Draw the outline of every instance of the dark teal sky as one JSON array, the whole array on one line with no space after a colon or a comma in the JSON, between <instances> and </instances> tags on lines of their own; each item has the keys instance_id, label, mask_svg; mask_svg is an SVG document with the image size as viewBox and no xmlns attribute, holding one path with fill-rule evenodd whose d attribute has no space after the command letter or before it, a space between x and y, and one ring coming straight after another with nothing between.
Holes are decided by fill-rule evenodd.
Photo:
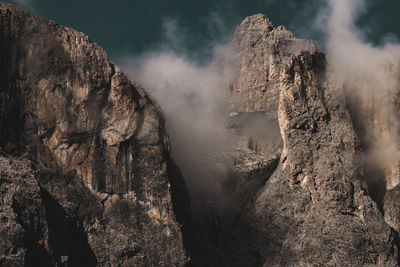
<instances>
[{"instance_id":1,"label":"dark teal sky","mask_svg":"<svg viewBox=\"0 0 400 267\"><path fill-rule=\"evenodd\" d=\"M235 28L245 16L257 13L263 13L277 26L283 24L298 37L316 39L322 43L323 35L312 26L316 16L327 1L323 0L224 0L204 0L200 1L184 0L98 0L94 1L76 0L61 1L49 0L11 0L6 2L16 2L30 10L44 17L54 20L60 24L83 32L89 36L91 40L98 43L107 50L113 60L118 61L120 57L127 55L138 55L146 51L159 49L161 45L188 54L192 54L199 58L207 58L210 54L210 47L217 42L230 39ZM368 10L360 19L358 23L366 34L367 38L377 44L388 38L400 39L400 0L369 0ZM176 25L178 37L166 38L165 25Z\"/></svg>"}]
</instances>

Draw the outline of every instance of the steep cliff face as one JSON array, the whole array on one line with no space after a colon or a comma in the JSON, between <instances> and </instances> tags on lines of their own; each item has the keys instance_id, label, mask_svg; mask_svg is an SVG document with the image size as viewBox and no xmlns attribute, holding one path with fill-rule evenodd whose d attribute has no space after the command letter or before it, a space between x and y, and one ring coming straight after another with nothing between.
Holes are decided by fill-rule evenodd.
<instances>
[{"instance_id":1,"label":"steep cliff face","mask_svg":"<svg viewBox=\"0 0 400 267\"><path fill-rule=\"evenodd\" d=\"M232 43L237 53L235 60L238 68L235 72L233 84L231 86L231 98L233 110L237 112L266 112L276 119L276 113L279 95L279 75L289 61L292 55L296 55L305 50L312 52L312 53L319 50L317 43L312 41L300 39L296 39L294 35L283 26L274 28L271 22L263 15L259 14L246 18L237 28Z\"/></svg>"},{"instance_id":2,"label":"steep cliff face","mask_svg":"<svg viewBox=\"0 0 400 267\"><path fill-rule=\"evenodd\" d=\"M1 144L6 151L21 152L27 151L29 155L40 163L60 168L66 171L75 170L86 185L95 191L109 193L128 193L136 186L134 177L140 163L136 161L149 151L154 161L162 161L168 145L167 137L162 128L163 119L159 109L141 87L128 79L120 70L109 61L104 50L89 41L88 37L82 34L29 14L22 10L2 4L1 22L2 34L1 46L2 50L2 114L1 123L2 133ZM165 164L143 175L137 172L137 176L160 176L165 170Z\"/></svg>"},{"instance_id":3,"label":"steep cliff face","mask_svg":"<svg viewBox=\"0 0 400 267\"><path fill-rule=\"evenodd\" d=\"M248 174L259 172L270 159L281 153L282 145L282 140L277 119L278 115L279 94L281 82L281 74L287 69L292 57L298 55L304 50L314 54L320 51L317 42L297 38L283 26L275 28L264 15L258 14L245 18L237 28L230 46L233 51L234 55L227 59L223 57L217 59L222 62L223 70L233 76L229 88L231 107L231 112L229 126L236 135L240 136L237 146L237 152L234 157L236 162L232 170L233 177L232 182L237 187L243 186L243 181ZM246 175L237 175L238 170L245 170ZM249 168L249 164L254 166Z\"/></svg>"},{"instance_id":4,"label":"steep cliff face","mask_svg":"<svg viewBox=\"0 0 400 267\"><path fill-rule=\"evenodd\" d=\"M367 265L398 266L398 234L386 223L377 203L378 199L372 197L366 183L370 174L366 173L359 140L360 132L356 131L353 123L355 116L348 109L348 97L338 78L330 69L325 57L314 42L295 39L293 35L281 27L274 29L271 23L262 15L255 15L245 19L237 29L232 43L237 52L236 78L231 86L233 116L264 116L264 120L258 122L270 126L267 130L263 130L267 136L279 130L282 140L258 137L259 147L268 149L254 150L253 154L270 155L274 152L267 147L283 146L280 160L273 172L264 173L251 170L253 174L258 173L264 181L246 193L248 197L242 209L238 211L239 221L232 228L236 238L228 238L226 249L231 256L228 264L239 266L306 266L310 265L359 266ZM390 214L386 213L386 220L398 228L397 191L393 191L385 197L385 206L390 207ZM250 173L244 173L235 179L241 181L248 179ZM274 121L280 125L274 128Z\"/></svg>"},{"instance_id":5,"label":"steep cliff face","mask_svg":"<svg viewBox=\"0 0 400 267\"><path fill-rule=\"evenodd\" d=\"M35 184L33 188L26 186L20 187L20 191L29 190L33 191L31 199L37 202L37 211L31 211L31 206L22 206L23 212L34 212L34 218L43 223L38 231L54 233L48 242L36 244L53 262L61 262L61 255L73 260L76 250L57 251L57 244L72 231L75 223L80 224L79 233L87 239L87 245L93 252L93 261L101 265L182 265L187 261L180 224L176 218L185 212L186 202L183 181L178 173L168 172L169 158L169 143L164 126L164 119L158 106L140 86L131 80L117 67L109 61L105 51L88 39L85 35L34 15L12 5L0 3L0 125L0 146L7 155L23 156L38 164L48 174L35 176L27 182ZM182 202L179 207L172 202L177 197L173 193L181 194ZM16 227L24 227L23 223L16 220ZM5 174L8 182L13 183L12 179ZM86 205L87 210L83 213L81 208ZM83 183L89 190L80 188ZM21 262L25 255L19 253ZM83 260L78 265L87 266ZM69 261L71 267L77 262ZM50 229L52 223L55 228Z\"/></svg>"},{"instance_id":6,"label":"steep cliff face","mask_svg":"<svg viewBox=\"0 0 400 267\"><path fill-rule=\"evenodd\" d=\"M363 178L359 168L361 163L358 151L358 139L352 124L341 89L336 86L332 76L325 77L326 64L324 55L320 53L311 54L307 52L293 58L287 69L281 76L278 116L284 145L280 163L277 169L261 191L253 206L252 225L258 234L259 250L267 264L296 265L316 264L321 265L355 265L376 264L382 266L397 266L397 249L394 243L395 234L385 222L377 205L371 198L363 183Z\"/></svg>"}]
</instances>

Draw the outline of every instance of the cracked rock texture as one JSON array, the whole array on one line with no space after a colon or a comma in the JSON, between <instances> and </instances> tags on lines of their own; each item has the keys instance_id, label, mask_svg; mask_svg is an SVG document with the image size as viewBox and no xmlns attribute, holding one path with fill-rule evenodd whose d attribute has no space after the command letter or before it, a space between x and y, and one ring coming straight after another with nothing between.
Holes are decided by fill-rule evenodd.
<instances>
[{"instance_id":1,"label":"cracked rock texture","mask_svg":"<svg viewBox=\"0 0 400 267\"><path fill-rule=\"evenodd\" d=\"M231 86L231 98L233 110L237 112L265 112L275 118L278 103L279 93L280 74L291 57L298 54L304 50L314 52L319 50L317 43L313 41L300 39L296 39L294 35L283 26L274 28L271 22L263 15L259 14L248 17L237 27L232 43L237 54L235 60L237 70L234 71L234 80Z\"/></svg>"},{"instance_id":2,"label":"cracked rock texture","mask_svg":"<svg viewBox=\"0 0 400 267\"><path fill-rule=\"evenodd\" d=\"M186 208L185 185L179 173L168 170L172 163L169 157L169 142L160 108L138 84L131 80L116 66L110 62L104 50L89 40L85 35L34 15L12 5L0 3L0 139L0 146L6 155L24 156L26 166L30 160L45 171L43 175L39 173L26 175L17 168L2 173L2 187L6 195L1 207L11 216L1 221L1 230L14 238L15 242L3 239L0 245L5 262L18 265L24 262L29 267L33 259L42 264L65 264L72 266L110 265L115 266L153 266L157 265L182 266L188 259L183 244L181 220ZM175 205L176 193L182 201L179 206Z\"/></svg>"},{"instance_id":3,"label":"cracked rock texture","mask_svg":"<svg viewBox=\"0 0 400 267\"><path fill-rule=\"evenodd\" d=\"M304 52L298 56L293 56L286 70L280 75L280 90L278 114L280 127L284 145L280 163L272 176L260 192L253 206L251 226L257 234L256 241L259 253L265 259L265 266L274 265L320 265L361 266L366 265L397 266L397 247L395 243L395 233L385 221L377 205L372 199L362 181L360 170L360 156L358 152L358 139L352 125L345 101L331 76L326 74L326 65L325 56L321 53Z\"/></svg>"},{"instance_id":4,"label":"cracked rock texture","mask_svg":"<svg viewBox=\"0 0 400 267\"><path fill-rule=\"evenodd\" d=\"M239 217L233 225L227 223L234 238L229 238L224 247L229 259L224 259L231 266L398 266L398 232L399 224L398 189L388 192L385 198L385 208L392 213L382 213L382 202L371 193L366 183L366 175L361 154L362 146L359 141L359 133L355 131L345 92L335 75L330 69L324 54L319 49L315 42L297 39L283 27L274 28L269 20L262 15L255 15L246 18L236 30L232 45L236 53L236 68L233 72L234 81L230 86L233 116L245 117L264 116L264 122L269 126L266 135L280 131L281 139L250 138L254 154L273 155L275 146L282 146L279 164L269 165L275 169L261 175L261 183L245 192L246 201L237 212ZM239 185L249 177L248 173L237 174L229 185ZM228 59L221 58L223 72L229 73ZM274 127L274 120L278 122L279 127ZM237 169L242 169L239 159Z\"/></svg>"}]
</instances>

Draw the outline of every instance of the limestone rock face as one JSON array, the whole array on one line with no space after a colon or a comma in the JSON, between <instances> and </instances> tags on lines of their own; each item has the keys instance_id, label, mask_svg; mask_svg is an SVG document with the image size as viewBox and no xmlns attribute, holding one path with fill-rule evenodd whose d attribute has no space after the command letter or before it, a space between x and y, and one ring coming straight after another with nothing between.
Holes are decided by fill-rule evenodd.
<instances>
[{"instance_id":1,"label":"limestone rock face","mask_svg":"<svg viewBox=\"0 0 400 267\"><path fill-rule=\"evenodd\" d=\"M67 175L74 177L68 185L81 201L89 197L93 210L82 213L74 211L68 212L69 206L79 207L79 201L69 198L64 183L51 180L32 188L28 186L20 187L23 193L25 189L33 192L32 200L37 201L37 209L34 214L41 222L51 224L50 219L41 217L41 202L38 191L45 190L58 206L57 211L67 213L81 223L82 235L86 236L88 245L94 254L94 259L101 265L161 265L180 266L187 261L180 224L176 221L180 209L173 202L175 190L186 190L181 176L174 177L168 174L169 154L169 141L164 126L164 119L158 106L140 86L126 76L120 69L110 62L104 50L89 40L85 35L34 15L12 5L0 2L0 121L0 146L6 153L27 158L60 177ZM41 245L48 251L54 250L51 244L45 242ZM82 191L79 184L83 184L91 190ZM12 254L23 257L23 249ZM75 257L68 250L64 256ZM17 228L24 225L14 220ZM70 261L70 266L76 266ZM28 253L30 248L25 246ZM188 204L181 203L182 207Z\"/></svg>"},{"instance_id":2,"label":"limestone rock face","mask_svg":"<svg viewBox=\"0 0 400 267\"><path fill-rule=\"evenodd\" d=\"M232 44L237 54L235 60L237 69L234 73L234 80L231 86L231 98L233 110L237 112L265 112L276 118L276 113L279 95L279 81L280 73L288 62L292 55L296 55L305 50L312 52L319 51L317 43L312 41L300 39L296 39L293 34L282 26L274 28L272 24L264 15L258 14L246 18L236 29Z\"/></svg>"},{"instance_id":3,"label":"limestone rock face","mask_svg":"<svg viewBox=\"0 0 400 267\"><path fill-rule=\"evenodd\" d=\"M397 249L394 243L394 233L385 222L381 213L362 182L362 177L359 168L361 162L358 150L358 139L353 127L344 97L331 75L326 76L326 63L324 54L306 52L293 57L287 69L281 74L278 118L284 145L280 163L277 169L261 191L253 206L252 225L258 234L259 250L267 265L342 265L340 266L375 264L382 266L397 266Z\"/></svg>"},{"instance_id":4,"label":"limestone rock face","mask_svg":"<svg viewBox=\"0 0 400 267\"><path fill-rule=\"evenodd\" d=\"M1 130L1 145L8 151L19 152L26 151L38 162L60 168L66 171L74 170L87 186L96 191L110 193L128 193L136 186L134 177L144 153L148 152L155 161L162 161L169 142L162 128L163 119L157 106L138 84L131 81L114 65L110 62L104 50L92 43L85 35L29 14L22 10L2 4L1 22L2 32L1 47L3 52L1 56L2 68L1 78L2 86L2 103ZM157 177L165 171L165 165L153 161L152 166L162 165L144 175Z\"/></svg>"},{"instance_id":5,"label":"limestone rock face","mask_svg":"<svg viewBox=\"0 0 400 267\"><path fill-rule=\"evenodd\" d=\"M348 108L347 96L335 73L331 71L324 55L314 42L296 39L293 35L282 27L275 28L263 15L255 15L245 19L237 29L232 43L237 52L237 65L233 75L235 79L231 87L233 116L265 116L265 121L274 120L280 125L276 130L272 122L268 122L269 129L263 132L267 135L279 131L282 139L263 139L259 135L257 147L273 148L280 144L282 148L279 164L269 165L275 170L263 173L257 180L262 182L245 192L246 202L237 212L240 219L233 225L228 223L231 232L235 233L235 238L229 238L224 248L231 256L228 266L362 266L367 265L398 266L398 233L393 229L398 229L398 219L384 220L380 204L367 187L358 133L354 128L352 115ZM385 199L385 204L395 215L399 208L393 203L398 193L393 191ZM235 173L233 184L242 185L250 177L248 172ZM265 149L261 154L265 158L274 154L274 149ZM262 168L255 168L251 173L256 173ZM236 158L244 157L243 153ZM258 154L257 148L253 153Z\"/></svg>"}]
</instances>

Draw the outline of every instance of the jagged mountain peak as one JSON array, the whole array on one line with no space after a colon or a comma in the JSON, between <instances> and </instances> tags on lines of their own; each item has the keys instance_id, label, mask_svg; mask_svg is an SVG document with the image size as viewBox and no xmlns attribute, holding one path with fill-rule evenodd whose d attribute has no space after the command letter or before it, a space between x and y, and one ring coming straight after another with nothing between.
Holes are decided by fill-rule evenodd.
<instances>
[{"instance_id":1,"label":"jagged mountain peak","mask_svg":"<svg viewBox=\"0 0 400 267\"><path fill-rule=\"evenodd\" d=\"M292 266L327 265L338 266L365 265L398 266L398 191L385 191L384 205L370 191L366 182L359 128L354 126L354 114L346 91L329 68L326 56L315 41L298 39L283 26L275 28L265 15L258 14L245 18L236 30L227 59L218 58L223 69L231 68L234 77L226 88L232 112L227 126L232 147L226 154L209 157L210 165L223 170L211 174L223 176L224 210L209 199L202 205L208 210L203 217L190 210L189 197L179 169L170 156L170 146L161 109L145 90L108 59L107 53L83 34L56 24L8 4L0 3L0 155L0 191L4 197L0 205L0 265L81 266L185 266Z\"/></svg>"}]
</instances>

